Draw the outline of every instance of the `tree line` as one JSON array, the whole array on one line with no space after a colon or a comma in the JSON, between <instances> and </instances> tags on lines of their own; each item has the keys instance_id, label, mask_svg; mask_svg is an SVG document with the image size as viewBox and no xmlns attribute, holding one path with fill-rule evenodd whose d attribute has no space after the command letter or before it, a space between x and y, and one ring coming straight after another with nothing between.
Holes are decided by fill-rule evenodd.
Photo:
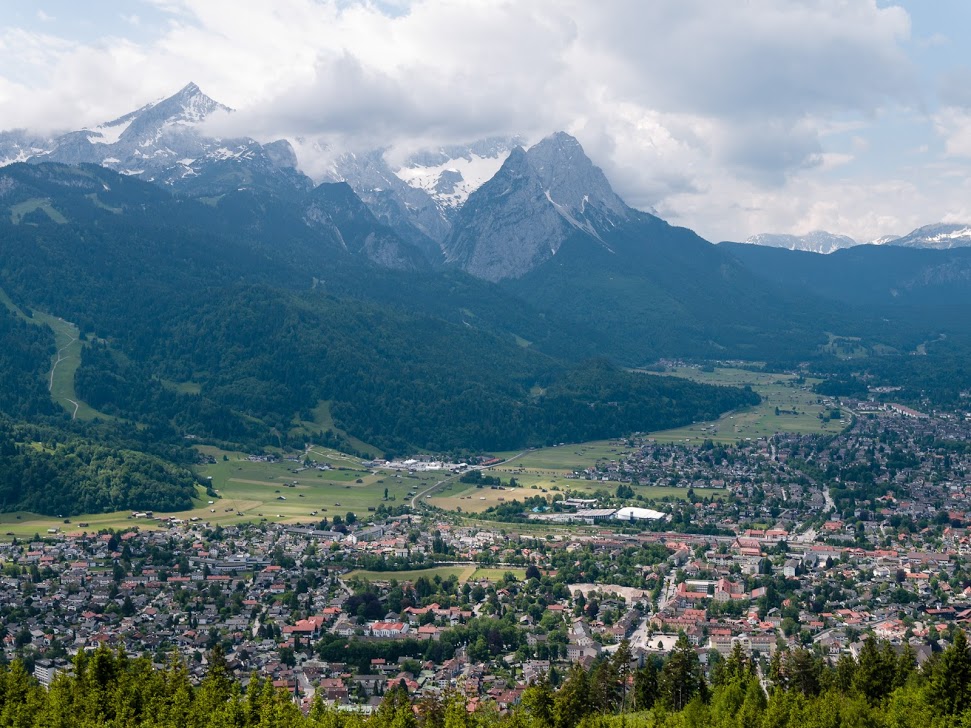
<instances>
[{"instance_id":1,"label":"tree line","mask_svg":"<svg viewBox=\"0 0 971 728\"><path fill-rule=\"evenodd\" d=\"M69 672L58 674L45 690L18 661L0 667L0 726L139 726L218 727L435 728L697 728L712 726L728 728L909 728L965 726L971 718L971 651L963 631L957 630L951 645L919 666L913 651L867 638L857 659L845 653L834 663L818 654L801 649L776 652L766 673L737 646L726 659L712 655L706 674L697 652L682 633L668 658L637 665L626 642L588 671L575 664L561 681L555 674L536 680L523 691L519 703L502 712L486 700L471 713L459 692L413 701L402 684L388 683L380 708L369 717L335 710L319 694L305 715L287 692L255 674L243 686L232 678L219 645L209 653L207 675L195 685L184 663L174 657L166 667L156 668L147 657L133 658L102 646L92 653L78 652Z\"/></svg>"}]
</instances>

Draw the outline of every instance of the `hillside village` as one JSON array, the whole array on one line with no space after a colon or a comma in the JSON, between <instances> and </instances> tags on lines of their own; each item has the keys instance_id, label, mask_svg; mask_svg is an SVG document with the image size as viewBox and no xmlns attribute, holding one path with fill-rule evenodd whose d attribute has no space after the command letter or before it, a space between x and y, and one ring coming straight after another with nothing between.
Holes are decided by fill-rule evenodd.
<instances>
[{"instance_id":1,"label":"hillside village","mask_svg":"<svg viewBox=\"0 0 971 728\"><path fill-rule=\"evenodd\" d=\"M517 703L526 685L544 675L555 685L577 661L588 671L619 650L637 666L668 654L683 633L708 670L738 647L756 658L764 677L777 655L803 646L830 660L860 652L867 634L910 648L921 663L947 643L955 628L971 623L971 572L968 567L971 482L971 425L960 418L849 403L854 422L837 437L786 434L736 444L661 444L644 435L628 442L630 454L574 473L572 478L620 482L615 491L538 493L531 503L506 503L476 515L444 512L425 504L392 517L377 514L296 525L263 523L227 526L133 518L131 527L111 533L56 533L1 544L0 614L5 659L21 658L46 685L58 672L70 671L72 654L104 645L165 664L179 654L197 680L204 676L212 649L220 649L243 684L255 673L270 678L306 709L318 696L343 709L369 713L389 689L402 684L416 699L457 689L473 706L487 701L503 709ZM647 499L636 491L645 483L684 489L684 498Z\"/></svg>"}]
</instances>

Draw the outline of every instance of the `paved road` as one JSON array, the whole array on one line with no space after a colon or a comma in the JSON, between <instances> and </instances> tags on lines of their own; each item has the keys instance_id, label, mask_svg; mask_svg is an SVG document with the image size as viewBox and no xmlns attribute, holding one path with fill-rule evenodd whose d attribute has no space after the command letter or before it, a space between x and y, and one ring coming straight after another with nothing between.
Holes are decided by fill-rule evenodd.
<instances>
[{"instance_id":1,"label":"paved road","mask_svg":"<svg viewBox=\"0 0 971 728\"><path fill-rule=\"evenodd\" d=\"M824 487L822 491L825 501L826 506L825 508L825 512L830 512L835 510L835 503L831 495L828 487Z\"/></svg>"}]
</instances>

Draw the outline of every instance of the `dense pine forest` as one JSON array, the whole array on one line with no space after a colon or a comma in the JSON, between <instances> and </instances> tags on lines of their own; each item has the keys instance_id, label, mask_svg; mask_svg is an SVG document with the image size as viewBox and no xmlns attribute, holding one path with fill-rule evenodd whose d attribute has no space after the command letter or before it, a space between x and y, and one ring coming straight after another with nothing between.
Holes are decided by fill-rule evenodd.
<instances>
[{"instance_id":1,"label":"dense pine forest","mask_svg":"<svg viewBox=\"0 0 971 728\"><path fill-rule=\"evenodd\" d=\"M169 462L155 455L130 449L116 441L111 446L54 429L11 425L0 418L0 511L26 511L62 516L120 510L177 510L190 508L198 480L186 467Z\"/></svg>"},{"instance_id":2,"label":"dense pine forest","mask_svg":"<svg viewBox=\"0 0 971 728\"><path fill-rule=\"evenodd\" d=\"M148 658L132 658L105 648L75 656L72 670L56 676L48 689L41 686L19 661L0 669L0 726L168 726L183 728L325 726L329 728L600 728L841 728L910 728L966 726L971 718L971 649L963 632L955 629L952 643L919 666L914 651L867 638L856 659L844 653L834 665L806 649L775 653L766 674L738 647L725 659L711 652L707 674L684 634L666 660L634 668L626 642L587 672L576 663L563 677L553 674L527 687L518 704L502 711L488 702L468 704L458 691L413 703L402 685L390 684L379 707L370 717L334 710L318 698L304 713L287 692L254 675L244 688L231 679L220 646L208 654L208 672L200 684L194 686L186 666L175 657L166 667L153 666Z\"/></svg>"}]
</instances>

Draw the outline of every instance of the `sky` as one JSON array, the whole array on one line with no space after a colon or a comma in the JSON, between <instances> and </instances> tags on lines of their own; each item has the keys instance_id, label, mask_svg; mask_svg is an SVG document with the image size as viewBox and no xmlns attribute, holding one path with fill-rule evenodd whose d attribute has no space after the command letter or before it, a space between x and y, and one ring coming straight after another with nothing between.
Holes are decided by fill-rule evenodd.
<instances>
[{"instance_id":1,"label":"sky","mask_svg":"<svg viewBox=\"0 0 971 728\"><path fill-rule=\"evenodd\" d=\"M214 132L293 141L305 172L318 176L333 153L387 147L392 157L425 147L514 133L534 142L558 129L574 134L627 202L714 240L739 240L760 232L804 233L820 228L866 241L936 222L971 222L971 3L963 0L478 0L51 0L0 0L0 129L67 130L107 121L195 82L210 96L236 111L214 123Z\"/></svg>"}]
</instances>

